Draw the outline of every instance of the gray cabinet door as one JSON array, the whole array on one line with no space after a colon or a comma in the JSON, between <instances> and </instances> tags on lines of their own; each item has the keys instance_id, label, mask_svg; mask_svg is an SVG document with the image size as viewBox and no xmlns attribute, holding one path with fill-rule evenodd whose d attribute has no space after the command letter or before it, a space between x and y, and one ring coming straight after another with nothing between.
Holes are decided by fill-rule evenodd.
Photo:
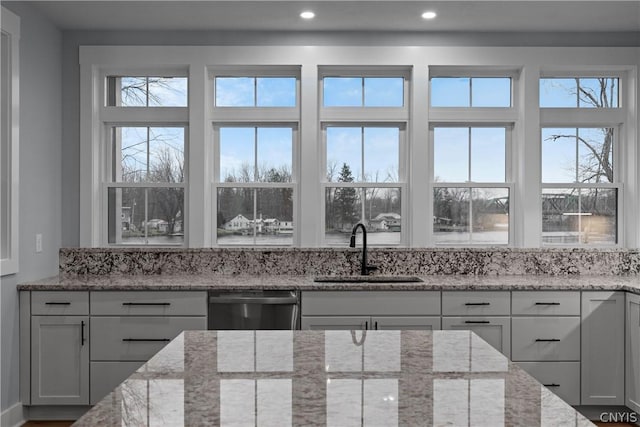
<instances>
[{"instance_id":1,"label":"gray cabinet door","mask_svg":"<svg viewBox=\"0 0 640 427\"><path fill-rule=\"evenodd\" d=\"M500 317L494 316L478 317L442 317L442 330L471 330L507 357L510 357L511 341L510 343L511 331L510 325L511 323L511 317Z\"/></svg>"},{"instance_id":2,"label":"gray cabinet door","mask_svg":"<svg viewBox=\"0 0 640 427\"><path fill-rule=\"evenodd\" d=\"M301 329L306 330L362 330L370 328L371 320L370 316L302 316L301 321Z\"/></svg>"},{"instance_id":3,"label":"gray cabinet door","mask_svg":"<svg viewBox=\"0 0 640 427\"><path fill-rule=\"evenodd\" d=\"M89 339L88 316L31 316L31 344L32 348L31 371L31 402L35 405L89 405Z\"/></svg>"},{"instance_id":4,"label":"gray cabinet door","mask_svg":"<svg viewBox=\"0 0 640 427\"><path fill-rule=\"evenodd\" d=\"M624 405L624 311L625 297L624 292L597 292L582 292L582 326L581 330L582 340L581 395L581 405Z\"/></svg>"},{"instance_id":5,"label":"gray cabinet door","mask_svg":"<svg viewBox=\"0 0 640 427\"><path fill-rule=\"evenodd\" d=\"M376 330L441 330L441 318L438 316L409 316L405 317L397 316L377 316L371 318L371 323L370 328Z\"/></svg>"},{"instance_id":6,"label":"gray cabinet door","mask_svg":"<svg viewBox=\"0 0 640 427\"><path fill-rule=\"evenodd\" d=\"M640 412L640 295L627 293L626 298L626 349L625 374L626 394L625 405L634 411Z\"/></svg>"}]
</instances>

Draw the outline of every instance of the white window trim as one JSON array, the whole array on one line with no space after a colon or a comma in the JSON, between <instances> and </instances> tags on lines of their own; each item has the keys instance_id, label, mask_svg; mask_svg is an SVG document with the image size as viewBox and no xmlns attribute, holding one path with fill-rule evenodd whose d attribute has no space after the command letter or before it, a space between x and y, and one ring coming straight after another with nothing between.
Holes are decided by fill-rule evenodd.
<instances>
[{"instance_id":1,"label":"white window trim","mask_svg":"<svg viewBox=\"0 0 640 427\"><path fill-rule=\"evenodd\" d=\"M410 70L411 84L408 90L408 118L398 119L386 116L383 121L407 121L407 189L402 199L409 201L406 213L409 247L433 247L424 217L432 215L429 183L432 175L429 151L429 121L454 122L461 118L438 116L439 112L428 107L429 91L429 70L435 67L465 69L489 68L518 71L518 82L514 84L513 140L514 218L514 247L541 247L541 207L538 199L530 194L540 194L540 133L542 112L539 106L539 79L542 71L577 70L591 76L596 70L610 76L613 69L627 77L621 95L627 102L621 135L624 164L619 168L624 195L624 215L621 219L625 247L637 247L640 242L640 227L638 223L640 175L636 170L640 162L640 151L636 146L638 138L638 68L640 61L637 47L512 47L406 46L81 46L80 51L80 148L80 244L87 247L101 246L101 231L95 220L100 217L100 137L102 124L97 115L101 105L97 98L100 87L99 74L104 67L137 69L178 68L188 70L190 106L188 110L189 138L189 222L190 226L189 247L211 247L212 221L213 132L209 73L217 68L272 67L293 67L300 70L299 153L300 158L298 212L300 236L294 246L321 247L323 240L321 225L324 220L317 205L323 200L321 180L322 134L319 123L336 119L360 121L363 117L339 117L321 116L318 84L322 72L332 68L394 68ZM503 122L513 120L502 115L498 117L473 117L474 121Z\"/></svg>"},{"instance_id":2,"label":"white window trim","mask_svg":"<svg viewBox=\"0 0 640 427\"><path fill-rule=\"evenodd\" d=\"M407 247L410 243L410 201L408 181L409 172L408 165L409 142L408 129L412 101L411 94L413 67L409 66L319 66L318 71L317 93L319 114L320 144L321 153L319 182L321 188L320 209L320 231L319 246L326 247L335 247L326 241L326 215L325 196L327 188L399 188L401 196L401 238L399 243L387 245L383 247ZM331 126L342 127L367 127L386 126L399 128L399 147L398 182L381 182L357 181L352 183L330 182L326 181L327 161L327 148L326 129ZM403 77L403 107L370 107L366 106L348 107L324 107L324 92L323 81L324 77Z\"/></svg>"},{"instance_id":3,"label":"white window trim","mask_svg":"<svg viewBox=\"0 0 640 427\"><path fill-rule=\"evenodd\" d=\"M9 219L8 256L0 260L0 275L16 274L19 270L19 166L19 131L20 117L19 100L20 74L19 66L20 18L2 6L1 11L1 30L9 39L10 47L9 58L10 62L9 77L10 95L3 94L3 102L7 102L10 126L2 131L7 133L7 139L10 156L8 162L10 166L9 187L10 192L9 197L10 208L8 210ZM5 214L6 208L4 207L0 215Z\"/></svg>"},{"instance_id":4,"label":"white window trim","mask_svg":"<svg viewBox=\"0 0 640 427\"><path fill-rule=\"evenodd\" d=\"M580 78L613 77L619 79L619 106L615 108L598 109L574 107L569 108L539 107L539 126L538 143L541 151L541 129L550 127L567 128L614 128L613 160L614 164L614 183L545 183L540 179L540 195L545 188L617 188L617 240L616 244L602 245L578 244L571 245L561 244L544 244L540 238L540 246L545 248L562 247L599 248L619 248L638 245L640 241L638 234L640 226L637 222L637 213L640 208L638 197L632 190L638 185L638 175L636 171L639 160L631 154L637 153L637 96L635 92L637 84L637 70L631 70L627 67L598 65L589 67L556 66L540 68L539 78ZM540 221L540 236L542 236L542 221ZM541 168L541 156L539 164Z\"/></svg>"}]
</instances>

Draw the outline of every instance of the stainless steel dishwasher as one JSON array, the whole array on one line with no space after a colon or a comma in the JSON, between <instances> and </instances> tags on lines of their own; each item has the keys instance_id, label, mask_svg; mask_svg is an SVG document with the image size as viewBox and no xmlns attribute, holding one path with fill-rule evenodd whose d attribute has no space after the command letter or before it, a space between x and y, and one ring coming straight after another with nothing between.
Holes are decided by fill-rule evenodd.
<instances>
[{"instance_id":1,"label":"stainless steel dishwasher","mask_svg":"<svg viewBox=\"0 0 640 427\"><path fill-rule=\"evenodd\" d=\"M261 291L249 291L235 292L209 291L208 317L208 329L213 330L293 329L299 329L299 295L297 291L282 290L265 290Z\"/></svg>"}]
</instances>

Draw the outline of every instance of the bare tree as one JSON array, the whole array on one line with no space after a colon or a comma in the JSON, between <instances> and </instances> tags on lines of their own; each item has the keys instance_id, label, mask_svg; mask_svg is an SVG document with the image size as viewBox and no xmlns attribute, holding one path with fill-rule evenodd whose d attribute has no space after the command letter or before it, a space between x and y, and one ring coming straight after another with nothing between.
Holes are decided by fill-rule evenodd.
<instances>
[{"instance_id":1,"label":"bare tree","mask_svg":"<svg viewBox=\"0 0 640 427\"><path fill-rule=\"evenodd\" d=\"M580 135L578 131L571 133L550 135L547 140L555 142L568 138L575 138L578 143L587 149L587 155L582 158L586 161L577 165L579 182L614 182L612 159L614 134L612 128L600 128L601 138L595 139L590 139ZM617 79L603 77L594 79L597 83L596 87L581 84L580 78L575 78L575 88L565 88L571 95L576 95L579 105L585 105L594 108L613 108L617 100Z\"/></svg>"}]
</instances>

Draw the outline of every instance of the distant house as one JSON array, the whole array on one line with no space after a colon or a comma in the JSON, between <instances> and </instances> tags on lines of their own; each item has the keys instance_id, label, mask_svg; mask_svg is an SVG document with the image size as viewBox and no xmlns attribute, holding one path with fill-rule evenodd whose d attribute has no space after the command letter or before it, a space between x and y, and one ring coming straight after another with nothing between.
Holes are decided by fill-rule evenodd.
<instances>
[{"instance_id":1,"label":"distant house","mask_svg":"<svg viewBox=\"0 0 640 427\"><path fill-rule=\"evenodd\" d=\"M401 223L401 216L396 213L380 213L374 218L369 221L369 225L370 229L374 231L379 230L391 230L395 231L400 229Z\"/></svg>"},{"instance_id":2,"label":"distant house","mask_svg":"<svg viewBox=\"0 0 640 427\"><path fill-rule=\"evenodd\" d=\"M222 226L223 229L231 231L240 231L250 229L252 228L253 221L248 219L242 214L237 214L234 218L227 222Z\"/></svg>"},{"instance_id":3,"label":"distant house","mask_svg":"<svg viewBox=\"0 0 640 427\"><path fill-rule=\"evenodd\" d=\"M146 225L148 230L155 230L161 233L166 233L168 229L168 225L169 225L167 221L160 219L152 219L148 221L144 224Z\"/></svg>"}]
</instances>

